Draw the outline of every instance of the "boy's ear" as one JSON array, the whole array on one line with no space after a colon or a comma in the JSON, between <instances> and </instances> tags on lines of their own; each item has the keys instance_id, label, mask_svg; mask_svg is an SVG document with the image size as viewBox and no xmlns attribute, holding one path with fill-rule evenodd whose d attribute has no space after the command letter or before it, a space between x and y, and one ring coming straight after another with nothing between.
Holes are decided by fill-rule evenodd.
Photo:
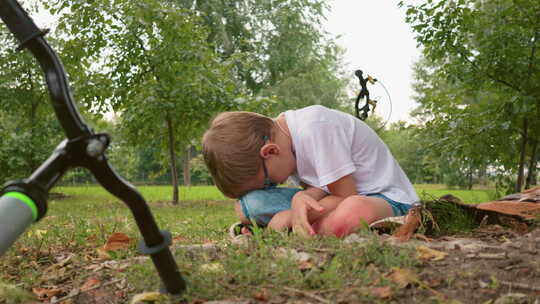
<instances>
[{"instance_id":1,"label":"boy's ear","mask_svg":"<svg viewBox=\"0 0 540 304\"><path fill-rule=\"evenodd\" d=\"M279 154L279 147L277 144L273 143L268 143L264 145L263 145L260 150L260 156L265 159L266 159L271 156L269 155L274 155Z\"/></svg>"}]
</instances>

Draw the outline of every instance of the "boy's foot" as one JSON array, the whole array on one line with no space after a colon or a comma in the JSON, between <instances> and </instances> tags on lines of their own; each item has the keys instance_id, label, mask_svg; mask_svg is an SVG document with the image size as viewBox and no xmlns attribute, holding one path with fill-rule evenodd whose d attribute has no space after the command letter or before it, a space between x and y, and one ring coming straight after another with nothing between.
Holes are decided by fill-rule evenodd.
<instances>
[{"instance_id":1,"label":"boy's foot","mask_svg":"<svg viewBox=\"0 0 540 304\"><path fill-rule=\"evenodd\" d=\"M236 236L243 235L252 235L251 226L251 225L240 223L242 222L235 222L230 226L229 231L229 236L234 239Z\"/></svg>"}]
</instances>

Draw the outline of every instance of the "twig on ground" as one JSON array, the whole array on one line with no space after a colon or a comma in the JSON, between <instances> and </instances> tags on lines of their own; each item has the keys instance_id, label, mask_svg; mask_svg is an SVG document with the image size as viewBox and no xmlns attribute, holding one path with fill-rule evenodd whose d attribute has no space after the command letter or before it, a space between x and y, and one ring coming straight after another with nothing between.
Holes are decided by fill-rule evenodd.
<instances>
[{"instance_id":1,"label":"twig on ground","mask_svg":"<svg viewBox=\"0 0 540 304\"><path fill-rule=\"evenodd\" d=\"M517 288L530 290L535 291L540 291L540 286L534 286L529 284L512 282L504 281L499 281L500 284L505 286Z\"/></svg>"},{"instance_id":2,"label":"twig on ground","mask_svg":"<svg viewBox=\"0 0 540 304\"><path fill-rule=\"evenodd\" d=\"M467 257L470 258L493 259L491 260L507 259L508 257L506 252L501 252L503 253L478 253L468 254Z\"/></svg>"},{"instance_id":3,"label":"twig on ground","mask_svg":"<svg viewBox=\"0 0 540 304\"><path fill-rule=\"evenodd\" d=\"M302 251L306 252L309 251L313 251L321 253L335 253L335 250L326 249L322 248L306 247L298 246L297 248Z\"/></svg>"},{"instance_id":4,"label":"twig on ground","mask_svg":"<svg viewBox=\"0 0 540 304\"><path fill-rule=\"evenodd\" d=\"M282 287L286 290L300 294L318 301L324 303L331 303L331 302L321 297L314 294L308 292L288 287Z\"/></svg>"},{"instance_id":5,"label":"twig on ground","mask_svg":"<svg viewBox=\"0 0 540 304\"><path fill-rule=\"evenodd\" d=\"M71 294L70 294L64 297L51 302L51 304L59 303L71 298L75 297L81 294L82 293L88 292L95 289L102 287L108 286L114 284L123 280L122 278L120 279L116 279L105 283L101 283L97 285L83 291L82 292L79 288L75 293Z\"/></svg>"}]
</instances>

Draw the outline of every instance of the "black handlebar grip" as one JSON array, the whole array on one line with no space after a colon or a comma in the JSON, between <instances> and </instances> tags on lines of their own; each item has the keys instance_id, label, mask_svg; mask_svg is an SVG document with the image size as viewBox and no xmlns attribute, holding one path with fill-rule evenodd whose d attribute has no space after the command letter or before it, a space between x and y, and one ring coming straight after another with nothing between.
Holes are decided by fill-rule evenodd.
<instances>
[{"instance_id":1,"label":"black handlebar grip","mask_svg":"<svg viewBox=\"0 0 540 304\"><path fill-rule=\"evenodd\" d=\"M0 17L7 26L9 30L13 33L22 46L27 42L38 36L44 35L44 32L39 29L31 18L24 10L16 0L0 0Z\"/></svg>"},{"instance_id":2,"label":"black handlebar grip","mask_svg":"<svg viewBox=\"0 0 540 304\"><path fill-rule=\"evenodd\" d=\"M7 250L26 229L29 226L37 219L37 208L33 200L24 194L17 192L9 192L0 197L0 256L4 254Z\"/></svg>"}]
</instances>

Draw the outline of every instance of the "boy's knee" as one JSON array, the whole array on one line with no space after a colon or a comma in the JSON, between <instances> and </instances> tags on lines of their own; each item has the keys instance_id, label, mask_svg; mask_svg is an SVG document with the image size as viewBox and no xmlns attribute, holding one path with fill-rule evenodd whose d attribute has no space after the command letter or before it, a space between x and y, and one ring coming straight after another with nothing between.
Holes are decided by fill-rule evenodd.
<instances>
[{"instance_id":1,"label":"boy's knee","mask_svg":"<svg viewBox=\"0 0 540 304\"><path fill-rule=\"evenodd\" d=\"M378 219L378 212L366 198L367 197L355 195L347 198L342 202L340 204L327 224L331 232L338 237L343 237L351 233L363 224L370 224Z\"/></svg>"}]
</instances>

